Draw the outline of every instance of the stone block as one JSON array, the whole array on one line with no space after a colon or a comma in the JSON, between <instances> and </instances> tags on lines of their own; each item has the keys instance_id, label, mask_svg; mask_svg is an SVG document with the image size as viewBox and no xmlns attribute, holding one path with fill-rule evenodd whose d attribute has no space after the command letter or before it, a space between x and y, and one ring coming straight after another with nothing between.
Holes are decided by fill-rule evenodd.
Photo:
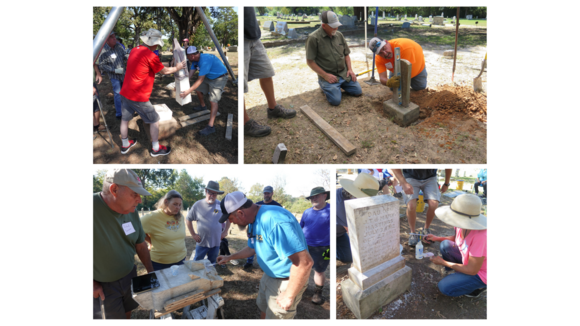
<instances>
[{"instance_id":1,"label":"stone block","mask_svg":"<svg viewBox=\"0 0 580 326\"><path fill-rule=\"evenodd\" d=\"M405 22L403 23L401 28L410 28L411 26L412 25L408 22Z\"/></svg>"},{"instance_id":2,"label":"stone block","mask_svg":"<svg viewBox=\"0 0 580 326\"><path fill-rule=\"evenodd\" d=\"M363 290L367 289L381 280L391 275L397 271L405 267L405 262L404 258L400 255L383 263L362 273L357 269L352 267L348 269L349 279L354 282L357 286Z\"/></svg>"},{"instance_id":3,"label":"stone block","mask_svg":"<svg viewBox=\"0 0 580 326\"><path fill-rule=\"evenodd\" d=\"M295 39L299 37L295 29L293 28L291 29L289 29L287 37L291 39Z\"/></svg>"},{"instance_id":4,"label":"stone block","mask_svg":"<svg viewBox=\"0 0 580 326\"><path fill-rule=\"evenodd\" d=\"M408 126L412 123L419 119L420 111L419 106L414 103L410 102L408 107L399 106L397 102L393 99L383 102L383 108L386 113L389 117L393 118L393 122L399 125L404 127Z\"/></svg>"},{"instance_id":5,"label":"stone block","mask_svg":"<svg viewBox=\"0 0 580 326\"><path fill-rule=\"evenodd\" d=\"M265 21L263 27L264 30L273 31L274 31L275 26L273 21Z\"/></svg>"},{"instance_id":6,"label":"stone block","mask_svg":"<svg viewBox=\"0 0 580 326\"><path fill-rule=\"evenodd\" d=\"M283 143L279 143L276 148L273 156L273 160L272 160L274 164L283 164L285 160L285 155L286 157L287 149L286 147Z\"/></svg>"},{"instance_id":7,"label":"stone block","mask_svg":"<svg viewBox=\"0 0 580 326\"><path fill-rule=\"evenodd\" d=\"M364 319L368 318L376 312L381 307L395 300L397 297L410 289L412 276L412 269L406 266L378 282L369 288L362 290L353 282L349 279L342 282L341 284L343 301L358 319Z\"/></svg>"},{"instance_id":8,"label":"stone block","mask_svg":"<svg viewBox=\"0 0 580 326\"><path fill-rule=\"evenodd\" d=\"M434 18L433 16L433 23L434 25L438 25L443 26L444 24L444 18L439 16L435 16Z\"/></svg>"},{"instance_id":9,"label":"stone block","mask_svg":"<svg viewBox=\"0 0 580 326\"><path fill-rule=\"evenodd\" d=\"M175 118L171 118L171 119L163 121L159 121L159 133L158 140L166 139L174 135L177 130L181 128L180 124ZM142 124L145 131L149 140L152 141L150 131L150 124L143 123L143 120L138 120L139 124Z\"/></svg>"},{"instance_id":10,"label":"stone block","mask_svg":"<svg viewBox=\"0 0 580 326\"><path fill-rule=\"evenodd\" d=\"M288 23L286 22L278 22L276 26L275 30L273 33L285 36L288 34Z\"/></svg>"},{"instance_id":11,"label":"stone block","mask_svg":"<svg viewBox=\"0 0 580 326\"><path fill-rule=\"evenodd\" d=\"M453 57L454 55L454 50L446 50L445 52L444 50L443 56L448 56Z\"/></svg>"},{"instance_id":12,"label":"stone block","mask_svg":"<svg viewBox=\"0 0 580 326\"><path fill-rule=\"evenodd\" d=\"M238 52L238 46L230 46L228 49L229 52Z\"/></svg>"}]
</instances>

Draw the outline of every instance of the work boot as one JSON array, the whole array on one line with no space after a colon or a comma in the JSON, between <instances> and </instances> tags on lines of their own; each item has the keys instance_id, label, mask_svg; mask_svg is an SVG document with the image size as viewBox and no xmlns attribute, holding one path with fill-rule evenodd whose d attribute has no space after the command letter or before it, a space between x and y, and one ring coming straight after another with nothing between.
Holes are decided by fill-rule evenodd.
<instances>
[{"instance_id":1,"label":"work boot","mask_svg":"<svg viewBox=\"0 0 580 326\"><path fill-rule=\"evenodd\" d=\"M322 292L323 286L320 286L316 285L315 293L314 294L312 298L312 303L318 305L320 305L324 303L324 299L322 296Z\"/></svg>"},{"instance_id":2,"label":"work boot","mask_svg":"<svg viewBox=\"0 0 580 326\"><path fill-rule=\"evenodd\" d=\"M288 119L292 118L296 116L296 111L292 109L287 109L283 107L284 106L277 104L274 109L267 109L267 114L268 118L281 118Z\"/></svg>"},{"instance_id":3,"label":"work boot","mask_svg":"<svg viewBox=\"0 0 580 326\"><path fill-rule=\"evenodd\" d=\"M245 270L248 270L252 268L253 268L253 264L251 263L246 262L243 266L244 271Z\"/></svg>"},{"instance_id":4,"label":"work boot","mask_svg":"<svg viewBox=\"0 0 580 326\"><path fill-rule=\"evenodd\" d=\"M269 126L265 126L261 125L251 118L245 125L244 123L244 135L246 136L257 137L263 137L268 135L271 133L271 129Z\"/></svg>"}]
</instances>

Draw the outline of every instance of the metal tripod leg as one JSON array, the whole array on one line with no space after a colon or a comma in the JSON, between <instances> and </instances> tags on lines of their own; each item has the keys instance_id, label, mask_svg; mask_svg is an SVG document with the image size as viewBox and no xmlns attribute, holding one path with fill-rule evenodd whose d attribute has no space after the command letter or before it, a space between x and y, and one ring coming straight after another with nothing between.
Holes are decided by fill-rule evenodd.
<instances>
[{"instance_id":1,"label":"metal tripod leg","mask_svg":"<svg viewBox=\"0 0 580 326\"><path fill-rule=\"evenodd\" d=\"M108 126L106 122L105 116L102 110L102 105L101 107L100 99L98 98L96 99L101 113L101 115L105 124L106 129L108 134L109 134L110 143L112 147L113 148L114 148L114 144L112 141L112 136L108 128Z\"/></svg>"}]
</instances>

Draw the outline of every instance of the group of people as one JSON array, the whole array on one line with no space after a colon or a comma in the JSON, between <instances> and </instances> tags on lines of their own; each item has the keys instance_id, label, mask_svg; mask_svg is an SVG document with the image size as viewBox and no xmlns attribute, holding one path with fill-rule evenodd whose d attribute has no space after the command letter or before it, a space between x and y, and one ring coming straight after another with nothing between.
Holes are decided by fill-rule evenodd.
<instances>
[{"instance_id":1,"label":"group of people","mask_svg":"<svg viewBox=\"0 0 580 326\"><path fill-rule=\"evenodd\" d=\"M187 66L187 61L176 63L174 67L165 67L160 60L159 51L164 45L161 32L155 29L150 29L139 37L143 43L132 49L128 55L113 31L108 37L98 59L98 65L93 65L95 73L94 79L99 85L102 79L101 73L106 73L110 80L114 96L114 103L117 119L121 121L121 154L127 154L131 148L137 144L136 139L128 139L128 124L134 114L138 114L145 124L149 124L152 144L150 155L154 157L168 155L171 151L171 147L159 144L159 115L151 104L150 99L156 74L168 75L179 71ZM187 58L191 63L189 79L193 76L195 71L199 71L197 79L191 87L177 95L183 98L195 91L201 105L192 107L197 111L206 110L204 95L208 95L211 106L210 119L208 125L197 134L205 136L215 132L214 123L218 109L218 104L228 79L228 72L223 62L214 55L200 53L195 46L188 46L186 50ZM93 82L93 116L93 122L94 132L102 131L106 128L100 125L100 112L97 101L98 93L96 85Z\"/></svg>"},{"instance_id":2,"label":"group of people","mask_svg":"<svg viewBox=\"0 0 580 326\"><path fill-rule=\"evenodd\" d=\"M311 268L315 269L314 278L316 288L312 300L313 304L323 304L322 292L330 255L330 217L329 192L320 187L313 188L308 198L313 206L304 212L300 222L288 211L272 199L273 191L271 186L264 187L264 200L255 204L241 192L237 191L226 195L221 202L216 197L223 194L216 181L209 181L205 189L205 198L198 201L192 206L185 218L182 214L183 197L177 191L171 190L156 203L157 210L140 218L136 210L141 201L141 195L150 196L135 172L128 169L113 169L108 171L103 181L103 190L93 195L94 208L93 217L93 278L94 318L100 318L101 312L99 298L103 300L107 319L130 318L131 311L139 305L131 297L131 279L137 275L133 259L136 253L149 273L176 265L184 264L187 254L185 242L187 228L196 245L193 260L207 260L222 266L228 262L237 265L237 259L248 258L244 270L252 267L254 254L263 272L257 303L261 311L261 318L273 318L290 319L296 315L296 308L307 286ZM226 238L232 223L247 232L249 246L231 255Z\"/></svg>"},{"instance_id":3,"label":"group of people","mask_svg":"<svg viewBox=\"0 0 580 326\"><path fill-rule=\"evenodd\" d=\"M440 245L441 257L437 256L430 259L434 264L443 266L448 275L443 278L438 284L440 291L447 296L465 296L476 297L487 289L487 217L481 214L482 201L477 195L469 194L460 195L454 199L450 206L439 207L441 194L446 192L450 184L451 169L445 169L445 177L443 185L439 188L437 173L437 169L393 169L392 174L402 188L402 194L407 207L406 212L411 232L408 242L408 246L416 246L420 240L428 244L439 241ZM336 189L336 227L337 259L347 264L353 262L348 233L348 226L344 202L348 200L379 195L386 194L379 181L372 173L360 173L354 180L344 179L339 180L342 187ZM440 237L433 235L429 228L435 216L445 223L454 227L455 236ZM421 231L416 230L416 210L419 193L422 193L428 205L425 225ZM479 181L483 177L480 171Z\"/></svg>"}]
</instances>

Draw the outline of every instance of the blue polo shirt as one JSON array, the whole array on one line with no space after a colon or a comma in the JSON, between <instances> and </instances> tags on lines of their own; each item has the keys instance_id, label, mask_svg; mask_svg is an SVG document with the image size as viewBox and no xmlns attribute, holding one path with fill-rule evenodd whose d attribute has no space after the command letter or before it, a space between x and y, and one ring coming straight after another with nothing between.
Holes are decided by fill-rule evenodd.
<instances>
[{"instance_id":1,"label":"blue polo shirt","mask_svg":"<svg viewBox=\"0 0 580 326\"><path fill-rule=\"evenodd\" d=\"M222 61L218 59L215 55L201 53L200 58L198 62L193 61L190 69L193 70L197 69L199 66L199 76L204 76L212 80L217 78L227 73L227 70Z\"/></svg>"},{"instance_id":2,"label":"blue polo shirt","mask_svg":"<svg viewBox=\"0 0 580 326\"><path fill-rule=\"evenodd\" d=\"M487 181L487 169L481 169L478 175L478 179L481 181Z\"/></svg>"},{"instance_id":3,"label":"blue polo shirt","mask_svg":"<svg viewBox=\"0 0 580 326\"><path fill-rule=\"evenodd\" d=\"M312 208L307 209L303 214L299 225L302 227L307 244L312 247L317 247L330 246L330 204L327 203L323 209L319 210L315 210Z\"/></svg>"},{"instance_id":4,"label":"blue polo shirt","mask_svg":"<svg viewBox=\"0 0 580 326\"><path fill-rule=\"evenodd\" d=\"M269 276L275 278L285 278L290 276L290 270L292 263L288 257L300 251L308 250L305 238L301 228L295 217L288 211L282 207L269 205L265 205L260 207L254 222L248 226L248 232L250 236L248 240L248 246L256 251L258 263L264 272Z\"/></svg>"}]
</instances>

